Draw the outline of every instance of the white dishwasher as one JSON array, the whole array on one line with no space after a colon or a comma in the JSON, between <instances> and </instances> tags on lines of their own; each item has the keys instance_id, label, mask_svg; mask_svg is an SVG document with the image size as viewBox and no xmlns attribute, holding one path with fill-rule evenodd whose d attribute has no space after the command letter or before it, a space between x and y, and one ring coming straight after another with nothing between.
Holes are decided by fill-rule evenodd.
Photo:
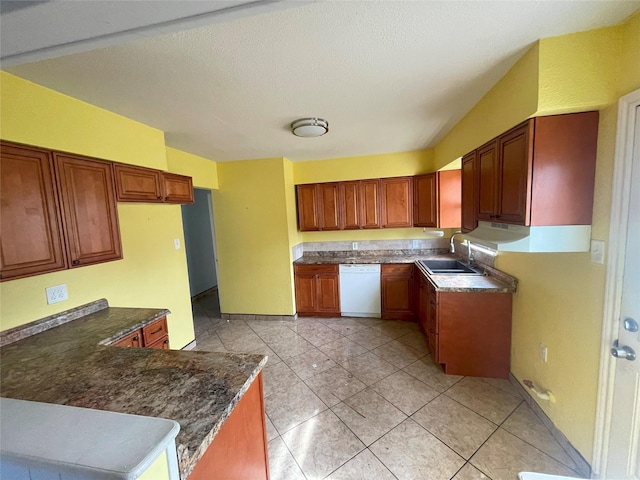
<instances>
[{"instance_id":1,"label":"white dishwasher","mask_svg":"<svg viewBox=\"0 0 640 480\"><path fill-rule=\"evenodd\" d=\"M381 318L381 291L380 268L380 264L339 264L339 270L341 315L353 317L366 317Z\"/></svg>"}]
</instances>

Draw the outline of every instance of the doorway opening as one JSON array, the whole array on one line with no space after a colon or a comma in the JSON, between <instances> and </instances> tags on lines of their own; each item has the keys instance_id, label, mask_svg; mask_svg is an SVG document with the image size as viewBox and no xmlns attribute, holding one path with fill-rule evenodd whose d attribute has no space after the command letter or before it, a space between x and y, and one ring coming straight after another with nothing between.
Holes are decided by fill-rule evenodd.
<instances>
[{"instance_id":1,"label":"doorway opening","mask_svg":"<svg viewBox=\"0 0 640 480\"><path fill-rule=\"evenodd\" d=\"M190 292L192 304L196 301L198 308L206 309L203 313L194 311L194 319L202 313L211 318L220 318L220 308L218 290L218 277L214 221L211 190L194 188L194 204L182 206L182 215Z\"/></svg>"}]
</instances>

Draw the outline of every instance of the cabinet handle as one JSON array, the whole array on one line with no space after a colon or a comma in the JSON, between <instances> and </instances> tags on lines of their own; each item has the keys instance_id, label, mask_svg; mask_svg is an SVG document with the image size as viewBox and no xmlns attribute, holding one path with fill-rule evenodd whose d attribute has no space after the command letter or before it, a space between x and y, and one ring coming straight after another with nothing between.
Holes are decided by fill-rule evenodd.
<instances>
[{"instance_id":1,"label":"cabinet handle","mask_svg":"<svg viewBox=\"0 0 640 480\"><path fill-rule=\"evenodd\" d=\"M135 341L139 341L139 337L137 336L138 335L134 336L132 340Z\"/></svg>"},{"instance_id":2,"label":"cabinet handle","mask_svg":"<svg viewBox=\"0 0 640 480\"><path fill-rule=\"evenodd\" d=\"M162 200L163 197L161 195L157 197L158 200Z\"/></svg>"},{"instance_id":3,"label":"cabinet handle","mask_svg":"<svg viewBox=\"0 0 640 480\"><path fill-rule=\"evenodd\" d=\"M152 335L156 334L162 331L163 330L161 326L160 328L159 328L156 330L152 332L149 333Z\"/></svg>"},{"instance_id":4,"label":"cabinet handle","mask_svg":"<svg viewBox=\"0 0 640 480\"><path fill-rule=\"evenodd\" d=\"M80 261L78 260L73 260L72 263L72 265L79 265L80 263Z\"/></svg>"},{"instance_id":5,"label":"cabinet handle","mask_svg":"<svg viewBox=\"0 0 640 480\"><path fill-rule=\"evenodd\" d=\"M169 196L167 196L163 199L166 201L170 200L169 199Z\"/></svg>"},{"instance_id":6,"label":"cabinet handle","mask_svg":"<svg viewBox=\"0 0 640 480\"><path fill-rule=\"evenodd\" d=\"M169 340L167 339L165 339L163 343L165 344L169 344Z\"/></svg>"}]
</instances>

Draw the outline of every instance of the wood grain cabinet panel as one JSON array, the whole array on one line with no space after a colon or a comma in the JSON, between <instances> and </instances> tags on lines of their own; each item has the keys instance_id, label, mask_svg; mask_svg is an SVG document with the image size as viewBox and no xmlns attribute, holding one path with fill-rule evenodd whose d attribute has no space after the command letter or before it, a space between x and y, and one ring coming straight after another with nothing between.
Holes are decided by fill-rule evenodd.
<instances>
[{"instance_id":1,"label":"wood grain cabinet panel","mask_svg":"<svg viewBox=\"0 0 640 480\"><path fill-rule=\"evenodd\" d=\"M66 269L64 241L61 219L57 201L57 188L54 180L52 155L48 151L39 149L7 144L2 142L0 154L0 232L0 277L2 281Z\"/></svg>"},{"instance_id":2,"label":"wood grain cabinet panel","mask_svg":"<svg viewBox=\"0 0 640 480\"><path fill-rule=\"evenodd\" d=\"M118 202L133 202L160 203L164 201L163 192L163 181L162 172L151 169L121 164L114 164L114 172L116 181L117 195Z\"/></svg>"},{"instance_id":3,"label":"wood grain cabinet panel","mask_svg":"<svg viewBox=\"0 0 640 480\"><path fill-rule=\"evenodd\" d=\"M382 319L411 320L415 319L414 292L414 264L381 264L381 273Z\"/></svg>"},{"instance_id":4,"label":"wood grain cabinet panel","mask_svg":"<svg viewBox=\"0 0 640 480\"><path fill-rule=\"evenodd\" d=\"M477 198L477 218L480 220L492 220L495 214L496 208L498 170L497 143L495 140L478 149L476 162L478 174L478 180L477 185L478 189Z\"/></svg>"},{"instance_id":5,"label":"wood grain cabinet panel","mask_svg":"<svg viewBox=\"0 0 640 480\"><path fill-rule=\"evenodd\" d=\"M294 272L296 303L297 312L299 316L340 316L339 283L338 265L330 265L294 265Z\"/></svg>"},{"instance_id":6,"label":"wood grain cabinet panel","mask_svg":"<svg viewBox=\"0 0 640 480\"><path fill-rule=\"evenodd\" d=\"M462 161L461 178L461 231L466 232L474 230L477 226L476 208L477 204L476 193L477 189L476 184L476 170L475 166L476 160L476 151L473 151L463 157Z\"/></svg>"},{"instance_id":7,"label":"wood grain cabinet panel","mask_svg":"<svg viewBox=\"0 0 640 480\"><path fill-rule=\"evenodd\" d=\"M164 201L166 203L183 204L194 204L194 197L192 177L164 172L162 172L163 185Z\"/></svg>"},{"instance_id":8,"label":"wood grain cabinet panel","mask_svg":"<svg viewBox=\"0 0 640 480\"><path fill-rule=\"evenodd\" d=\"M380 207L380 179L374 179L372 180L361 180L359 183L360 219L360 227L364 229L374 229L381 228Z\"/></svg>"},{"instance_id":9,"label":"wood grain cabinet panel","mask_svg":"<svg viewBox=\"0 0 640 480\"><path fill-rule=\"evenodd\" d=\"M296 189L297 193L298 219L299 231L320 231L321 219L319 208L319 194L317 184L309 184L307 185L298 185Z\"/></svg>"},{"instance_id":10,"label":"wood grain cabinet panel","mask_svg":"<svg viewBox=\"0 0 640 480\"><path fill-rule=\"evenodd\" d=\"M111 163L59 153L54 153L60 199L62 207L67 243L67 252L71 268L114 260L122 259L122 252Z\"/></svg>"},{"instance_id":11,"label":"wood grain cabinet panel","mask_svg":"<svg viewBox=\"0 0 640 480\"><path fill-rule=\"evenodd\" d=\"M338 183L323 183L318 185L318 197L321 223L320 226L321 230L339 230L341 225L339 201L340 196Z\"/></svg>"},{"instance_id":12,"label":"wood grain cabinet panel","mask_svg":"<svg viewBox=\"0 0 640 480\"><path fill-rule=\"evenodd\" d=\"M413 197L413 226L422 227L447 228L460 228L461 222L461 170L449 170L413 177L414 188Z\"/></svg>"},{"instance_id":13,"label":"wood grain cabinet panel","mask_svg":"<svg viewBox=\"0 0 640 480\"><path fill-rule=\"evenodd\" d=\"M412 177L398 177L394 178L386 178L380 179L381 219L381 227L386 228L412 227L413 223L413 194Z\"/></svg>"},{"instance_id":14,"label":"wood grain cabinet panel","mask_svg":"<svg viewBox=\"0 0 640 480\"><path fill-rule=\"evenodd\" d=\"M475 189L473 197L476 202L476 220L494 221L529 226L591 225L592 217L599 112L595 111L533 118L517 126L464 157L470 163L471 155L475 155L475 177L472 183L470 172L464 173L463 202L470 203L468 190L473 182ZM468 231L472 222L465 212L464 231Z\"/></svg>"},{"instance_id":15,"label":"wood grain cabinet panel","mask_svg":"<svg viewBox=\"0 0 640 480\"><path fill-rule=\"evenodd\" d=\"M111 344L114 346L134 348L142 347L143 343L142 342L142 335L139 329L134 332Z\"/></svg>"},{"instance_id":16,"label":"wood grain cabinet panel","mask_svg":"<svg viewBox=\"0 0 640 480\"><path fill-rule=\"evenodd\" d=\"M232 411L229 417L224 423L210 445L189 476L187 480L209 480L213 479L236 480L269 480L269 464L267 444L262 372L260 372L254 381Z\"/></svg>"},{"instance_id":17,"label":"wood grain cabinet panel","mask_svg":"<svg viewBox=\"0 0 640 480\"><path fill-rule=\"evenodd\" d=\"M360 203L359 199L360 183L359 181L351 181L347 182L341 182L339 183L341 219L341 228L347 230L356 229L360 229L361 224L360 219Z\"/></svg>"},{"instance_id":18,"label":"wood grain cabinet panel","mask_svg":"<svg viewBox=\"0 0 640 480\"><path fill-rule=\"evenodd\" d=\"M498 378L508 378L510 367L512 304L512 293L462 292L437 291L435 287L424 275L420 273L420 322L433 359L443 367L444 372L448 374Z\"/></svg>"},{"instance_id":19,"label":"wood grain cabinet panel","mask_svg":"<svg viewBox=\"0 0 640 480\"><path fill-rule=\"evenodd\" d=\"M160 318L145 326L112 343L113 346L128 347L139 347L157 349L169 349L170 347L166 316Z\"/></svg>"}]
</instances>

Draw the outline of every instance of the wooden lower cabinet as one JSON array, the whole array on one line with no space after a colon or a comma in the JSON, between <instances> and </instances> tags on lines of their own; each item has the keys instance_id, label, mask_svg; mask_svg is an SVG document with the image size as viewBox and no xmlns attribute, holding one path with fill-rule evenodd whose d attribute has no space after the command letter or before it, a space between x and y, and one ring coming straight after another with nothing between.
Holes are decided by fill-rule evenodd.
<instances>
[{"instance_id":1,"label":"wooden lower cabinet","mask_svg":"<svg viewBox=\"0 0 640 480\"><path fill-rule=\"evenodd\" d=\"M269 468L267 444L262 373L260 373L235 407L190 475L187 480L221 479L230 480L269 480Z\"/></svg>"},{"instance_id":2,"label":"wooden lower cabinet","mask_svg":"<svg viewBox=\"0 0 640 480\"><path fill-rule=\"evenodd\" d=\"M407 264L381 264L381 285L382 319L407 320L415 320L414 293L414 264L409 263Z\"/></svg>"},{"instance_id":3,"label":"wooden lower cabinet","mask_svg":"<svg viewBox=\"0 0 640 480\"><path fill-rule=\"evenodd\" d=\"M113 343L114 346L127 347L140 347L158 349L170 349L166 317L163 317L131 333L125 337Z\"/></svg>"},{"instance_id":4,"label":"wooden lower cabinet","mask_svg":"<svg viewBox=\"0 0 640 480\"><path fill-rule=\"evenodd\" d=\"M442 365L444 372L448 374L500 378L508 378L510 369L512 293L466 292L453 292L439 291L421 274L419 293L421 296L419 318L433 359Z\"/></svg>"},{"instance_id":5,"label":"wooden lower cabinet","mask_svg":"<svg viewBox=\"0 0 640 480\"><path fill-rule=\"evenodd\" d=\"M299 316L340 316L339 283L338 265L294 265L295 283L296 307Z\"/></svg>"}]
</instances>

